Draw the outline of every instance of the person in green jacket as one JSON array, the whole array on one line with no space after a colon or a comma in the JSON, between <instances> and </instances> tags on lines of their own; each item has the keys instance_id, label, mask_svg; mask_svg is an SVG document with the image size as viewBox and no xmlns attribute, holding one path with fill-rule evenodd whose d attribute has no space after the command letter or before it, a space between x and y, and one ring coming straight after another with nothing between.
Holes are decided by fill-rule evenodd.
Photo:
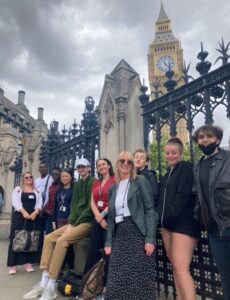
<instances>
[{"instance_id":1,"label":"person in green jacket","mask_svg":"<svg viewBox=\"0 0 230 300\"><path fill-rule=\"evenodd\" d=\"M40 267L43 271L41 280L38 285L34 286L31 291L24 295L24 299L32 299L41 296L40 300L50 300L54 299L58 296L55 291L56 287L56 279L57 279L65 258L68 246L88 236L91 228L92 214L90 204L92 186L95 179L90 176L90 169L88 159L82 158L76 162L78 174L82 177L79 181L75 183L73 190L73 194L71 202L70 213L68 219L68 224L45 236ZM63 205L63 211L65 208Z\"/></svg>"},{"instance_id":2,"label":"person in green jacket","mask_svg":"<svg viewBox=\"0 0 230 300\"><path fill-rule=\"evenodd\" d=\"M117 185L111 187L109 193L109 208L107 237L105 247L105 254L110 255L109 264L109 269L106 287L105 300L121 300L132 299L155 300L155 262L154 253L156 245L156 232L158 216L154 208L153 193L149 181L143 176L137 176L136 174L133 157L131 153L124 151L120 153L119 158L116 164L116 173Z\"/></svg>"}]
</instances>

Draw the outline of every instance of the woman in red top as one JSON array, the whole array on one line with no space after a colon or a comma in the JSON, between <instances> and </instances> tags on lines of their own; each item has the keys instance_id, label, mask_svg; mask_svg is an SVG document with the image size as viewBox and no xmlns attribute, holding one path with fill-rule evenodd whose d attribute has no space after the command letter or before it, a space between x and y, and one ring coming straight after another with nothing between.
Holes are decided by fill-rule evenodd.
<instances>
[{"instance_id":1,"label":"woman in red top","mask_svg":"<svg viewBox=\"0 0 230 300\"><path fill-rule=\"evenodd\" d=\"M88 253L85 270L85 273L89 271L92 266L101 258L101 254L99 250L104 248L104 244L106 235L107 225L108 204L109 194L109 189L115 182L114 171L111 162L105 158L101 158L103 159L98 159L96 165L99 179L95 180L92 189L91 204L91 208L93 212L94 216L94 220L93 220L90 238L89 252ZM105 274L105 278L104 287L106 282L108 265L106 261Z\"/></svg>"}]
</instances>

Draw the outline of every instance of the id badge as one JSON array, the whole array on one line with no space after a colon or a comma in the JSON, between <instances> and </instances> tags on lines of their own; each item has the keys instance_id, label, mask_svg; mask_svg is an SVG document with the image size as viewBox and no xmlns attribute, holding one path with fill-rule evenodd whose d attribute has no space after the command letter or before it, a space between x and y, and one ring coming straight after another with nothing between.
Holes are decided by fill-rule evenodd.
<instances>
[{"instance_id":1,"label":"id badge","mask_svg":"<svg viewBox=\"0 0 230 300\"><path fill-rule=\"evenodd\" d=\"M98 203L98 207L101 207L99 208L103 207L103 203L104 204L102 200L99 200Z\"/></svg>"},{"instance_id":2,"label":"id badge","mask_svg":"<svg viewBox=\"0 0 230 300\"><path fill-rule=\"evenodd\" d=\"M29 195L29 199L34 199L34 195Z\"/></svg>"},{"instance_id":3,"label":"id badge","mask_svg":"<svg viewBox=\"0 0 230 300\"><path fill-rule=\"evenodd\" d=\"M119 215L115 217L115 222L116 224L124 221L124 216L123 215Z\"/></svg>"}]
</instances>

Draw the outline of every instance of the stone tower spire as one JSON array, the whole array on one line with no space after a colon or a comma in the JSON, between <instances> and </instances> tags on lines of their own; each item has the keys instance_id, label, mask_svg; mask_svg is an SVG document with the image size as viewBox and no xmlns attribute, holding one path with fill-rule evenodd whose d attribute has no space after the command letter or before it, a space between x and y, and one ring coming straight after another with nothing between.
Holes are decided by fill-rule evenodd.
<instances>
[{"instance_id":1,"label":"stone tower spire","mask_svg":"<svg viewBox=\"0 0 230 300\"><path fill-rule=\"evenodd\" d=\"M157 20L156 23L168 21L170 22L170 20L165 11L164 6L162 1L161 3L160 12Z\"/></svg>"},{"instance_id":2,"label":"stone tower spire","mask_svg":"<svg viewBox=\"0 0 230 300\"><path fill-rule=\"evenodd\" d=\"M149 82L151 94L151 100L154 100L156 96L155 85L154 85L157 81L159 84L159 90L163 93L167 92L164 86L164 83L166 80L165 74L170 67L175 73L174 78L177 82L181 76L181 67L183 63L183 50L180 42L174 35L172 31L171 21L166 13L163 3L163 1L161 1L160 9L158 17L155 23L155 35L153 41L149 44L148 59L148 64ZM178 135L185 144L188 140L186 124L182 118L177 124L177 131ZM169 136L169 131L168 126L164 126L162 130L162 135L168 138Z\"/></svg>"}]
</instances>

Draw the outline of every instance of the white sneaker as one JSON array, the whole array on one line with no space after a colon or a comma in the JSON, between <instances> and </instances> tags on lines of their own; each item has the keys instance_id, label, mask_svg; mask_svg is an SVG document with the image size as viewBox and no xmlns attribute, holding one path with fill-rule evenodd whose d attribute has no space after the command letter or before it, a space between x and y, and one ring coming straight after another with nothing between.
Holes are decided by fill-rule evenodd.
<instances>
[{"instance_id":1,"label":"white sneaker","mask_svg":"<svg viewBox=\"0 0 230 300\"><path fill-rule=\"evenodd\" d=\"M38 284L34 286L31 291L24 295L23 298L26 299L31 299L36 298L41 296L44 290L44 288L43 288Z\"/></svg>"},{"instance_id":2,"label":"white sneaker","mask_svg":"<svg viewBox=\"0 0 230 300\"><path fill-rule=\"evenodd\" d=\"M48 288L44 289L44 290L40 299L41 300L53 300L57 298L57 295L55 291Z\"/></svg>"}]
</instances>

